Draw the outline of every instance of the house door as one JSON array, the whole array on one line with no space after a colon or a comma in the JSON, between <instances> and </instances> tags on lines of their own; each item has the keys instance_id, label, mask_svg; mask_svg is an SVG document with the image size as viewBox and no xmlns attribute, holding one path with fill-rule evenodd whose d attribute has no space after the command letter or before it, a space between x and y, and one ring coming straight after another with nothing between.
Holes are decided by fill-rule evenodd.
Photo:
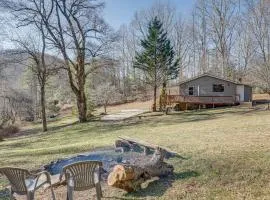
<instances>
[{"instance_id":1,"label":"house door","mask_svg":"<svg viewBox=\"0 0 270 200\"><path fill-rule=\"evenodd\" d=\"M237 85L236 88L236 93L239 97L239 101L242 102L244 101L244 85Z\"/></svg>"}]
</instances>

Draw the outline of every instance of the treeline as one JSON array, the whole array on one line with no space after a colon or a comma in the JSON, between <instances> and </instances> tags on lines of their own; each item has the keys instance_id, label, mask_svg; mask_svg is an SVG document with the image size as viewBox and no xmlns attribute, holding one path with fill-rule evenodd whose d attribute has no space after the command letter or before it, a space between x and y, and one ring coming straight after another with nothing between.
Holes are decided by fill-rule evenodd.
<instances>
[{"instance_id":1,"label":"treeline","mask_svg":"<svg viewBox=\"0 0 270 200\"><path fill-rule=\"evenodd\" d=\"M162 29L166 36L166 40L171 44L174 62L169 64L178 63L174 67L177 75L165 81L155 80L167 85L172 85L184 80L189 77L204 73L210 73L237 81L247 82L269 93L270 85L270 40L269 21L270 2L263 0L197 0L190 15L180 15L174 5L169 3L155 3L152 7L136 12L131 23L121 26L120 30L114 30L105 21L102 16L102 11L106 5L100 1L79 0L53 0L49 1L43 0L2 0L0 4L1 10L4 14L2 19L3 25L1 30L7 43L12 45L17 49L12 52L11 59L6 59L5 52L1 57L0 67L1 83L1 97L5 103L1 103L2 113L17 113L7 98L8 94L13 94L14 89L18 90L16 96L21 93L31 106L32 118L41 117L43 122L43 131L47 130L46 118L48 113L53 113L59 110L58 105L62 103L74 103L77 107L79 122L86 122L95 105L104 105L105 111L108 104L118 102L140 99L148 99L152 93L153 85L149 83L149 74L138 61L138 57L146 48L141 44L149 35L149 24L156 18L162 25ZM16 63L28 70L13 77L5 74ZM23 77L25 85L20 87L10 86L12 82L19 82L18 77ZM157 88L163 84L154 85Z\"/></svg>"},{"instance_id":2,"label":"treeline","mask_svg":"<svg viewBox=\"0 0 270 200\"><path fill-rule=\"evenodd\" d=\"M189 77L204 73L212 73L227 78L249 82L260 87L265 90L269 90L269 70L269 32L269 13L270 5L269 1L261 0L197 0L192 11L189 16L183 16L177 13L174 4L168 4L158 3L149 9L142 10L136 13L133 21L128 25L123 25L120 30L122 39L121 48L121 60L125 69L122 70L130 75L133 70L133 63L136 51L140 51L140 40L146 36L148 22L156 16L162 21L164 28L167 32L172 43L177 56L180 60L179 65L179 76L177 81L181 81ZM140 78L139 74L136 78Z\"/></svg>"}]
</instances>

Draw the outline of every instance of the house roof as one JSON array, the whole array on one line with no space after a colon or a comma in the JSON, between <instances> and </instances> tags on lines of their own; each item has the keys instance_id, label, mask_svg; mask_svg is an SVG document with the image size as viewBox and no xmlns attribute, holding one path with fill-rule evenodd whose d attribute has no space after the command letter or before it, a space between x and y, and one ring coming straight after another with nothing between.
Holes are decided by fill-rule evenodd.
<instances>
[{"instance_id":1,"label":"house roof","mask_svg":"<svg viewBox=\"0 0 270 200\"><path fill-rule=\"evenodd\" d=\"M250 85L245 84L238 82L223 78L210 74L206 73L199 75L194 77L181 82L178 84L181 85L197 79L203 77L210 77L221 80L232 83L238 85L243 85L251 87Z\"/></svg>"}]
</instances>

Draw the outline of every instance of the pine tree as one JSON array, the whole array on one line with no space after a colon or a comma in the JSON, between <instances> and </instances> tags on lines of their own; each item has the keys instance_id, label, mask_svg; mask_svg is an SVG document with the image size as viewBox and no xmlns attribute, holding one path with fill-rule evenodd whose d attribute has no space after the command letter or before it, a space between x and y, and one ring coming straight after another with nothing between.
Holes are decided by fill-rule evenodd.
<instances>
[{"instance_id":1,"label":"pine tree","mask_svg":"<svg viewBox=\"0 0 270 200\"><path fill-rule=\"evenodd\" d=\"M146 83L152 86L154 91L153 111L156 111L156 106L157 90L162 84L165 88L168 80L177 78L179 69L178 68L178 64L179 60L175 58L175 53L172 46L170 41L167 36L167 32L162 28L163 25L161 21L160 22L156 16L153 20L151 20L148 26L148 33L145 39L141 40L141 45L142 49L141 52L136 52L134 67L145 71Z\"/></svg>"}]
</instances>

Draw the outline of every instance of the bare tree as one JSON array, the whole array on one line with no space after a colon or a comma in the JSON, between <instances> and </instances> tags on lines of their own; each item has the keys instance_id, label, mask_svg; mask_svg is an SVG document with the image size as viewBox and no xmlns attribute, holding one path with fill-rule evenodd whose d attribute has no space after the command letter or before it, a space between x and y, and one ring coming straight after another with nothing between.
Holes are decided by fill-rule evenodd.
<instances>
[{"instance_id":1,"label":"bare tree","mask_svg":"<svg viewBox=\"0 0 270 200\"><path fill-rule=\"evenodd\" d=\"M107 106L112 103L117 103L115 102L119 101L121 94L120 94L118 89L114 86L109 83L105 83L103 84L98 86L95 91L94 94L94 98L96 102L96 104L101 105L104 107L104 112L107 113Z\"/></svg>"},{"instance_id":2,"label":"bare tree","mask_svg":"<svg viewBox=\"0 0 270 200\"><path fill-rule=\"evenodd\" d=\"M234 57L236 58L237 62L237 78L241 80L247 76L249 71L249 68L254 57L255 49L255 45L254 43L251 29L246 20L244 20L244 15L240 22L238 29L236 45L234 51Z\"/></svg>"},{"instance_id":3,"label":"bare tree","mask_svg":"<svg viewBox=\"0 0 270 200\"><path fill-rule=\"evenodd\" d=\"M17 86L12 84L16 81L11 79L14 78L10 72L11 66L15 65L22 60L22 56L18 50L2 50L0 56L0 112L0 119L2 126L11 124L15 123L18 118L22 119L22 117L31 117L33 113L31 108L32 104L31 98L23 91L16 87Z\"/></svg>"},{"instance_id":4,"label":"bare tree","mask_svg":"<svg viewBox=\"0 0 270 200\"><path fill-rule=\"evenodd\" d=\"M42 118L43 130L45 132L47 131L46 108L46 85L50 76L56 74L59 67L56 67L56 64L60 64L60 62L57 63L55 62L60 60L52 57L50 57L51 59L46 54L46 40L44 31L42 25L40 28L40 32L42 33L40 37L41 38L40 47L39 45L39 41L36 41L33 37L29 37L28 40L20 39L18 39L14 40L21 50L21 54L22 53L26 54L30 61L27 65L33 74L36 78L40 89L40 101Z\"/></svg>"},{"instance_id":5,"label":"bare tree","mask_svg":"<svg viewBox=\"0 0 270 200\"><path fill-rule=\"evenodd\" d=\"M249 26L250 26L256 43L257 49L257 54L261 57L264 62L268 62L270 57L269 52L270 54L270 46L269 21L269 6L270 4L265 1L261 0L259 1L248 1L248 10L249 10L248 14L250 15L249 20Z\"/></svg>"},{"instance_id":6,"label":"bare tree","mask_svg":"<svg viewBox=\"0 0 270 200\"><path fill-rule=\"evenodd\" d=\"M2 101L6 102L5 103L4 107L0 110L0 128L2 128L5 126L15 123L18 117L26 116L31 116L33 113L32 107L32 103L31 99L28 95L23 92L12 89L11 89L3 94L0 95L1 102Z\"/></svg>"},{"instance_id":7,"label":"bare tree","mask_svg":"<svg viewBox=\"0 0 270 200\"><path fill-rule=\"evenodd\" d=\"M208 58L209 38L209 23L207 19L207 11L208 13L207 6L207 1L201 0L196 1L194 17L195 18L194 22L195 30L197 37L195 38L199 41L197 41L197 45L198 51L197 49L199 60L198 58L199 62L198 64L199 68L199 73L206 73L208 69Z\"/></svg>"},{"instance_id":8,"label":"bare tree","mask_svg":"<svg viewBox=\"0 0 270 200\"><path fill-rule=\"evenodd\" d=\"M0 65L0 78L3 78L4 76L4 72L3 74L4 68L5 67L1 62Z\"/></svg>"},{"instance_id":9,"label":"bare tree","mask_svg":"<svg viewBox=\"0 0 270 200\"><path fill-rule=\"evenodd\" d=\"M120 39L119 39L115 49L116 54L119 65L118 68L121 75L119 78L120 78L121 85L121 89L123 92L123 97L127 99L129 97L133 95L132 92L132 87L133 89L135 85L139 84L139 73L135 73L135 68L133 68L133 64L136 51L136 49L138 49L137 45L137 41L136 41L134 32L135 30L130 26L122 25L124 26L121 26L119 31Z\"/></svg>"},{"instance_id":10,"label":"bare tree","mask_svg":"<svg viewBox=\"0 0 270 200\"><path fill-rule=\"evenodd\" d=\"M136 34L139 34L144 37L145 35L146 37L148 22L155 17L158 16L159 20L164 24L164 29L170 34L173 29L174 23L176 15L176 10L174 5L169 2L164 3L159 1L156 1L151 7L147 9L143 9L135 13L134 18L132 22L133 26L136 27L139 32Z\"/></svg>"},{"instance_id":11,"label":"bare tree","mask_svg":"<svg viewBox=\"0 0 270 200\"><path fill-rule=\"evenodd\" d=\"M27 26L42 23L46 32L46 39L49 40L51 45L61 53L64 61L64 67L67 71L71 88L76 97L79 116L79 121L83 122L87 121L87 103L85 89L86 78L89 73L86 70L86 66L92 64L87 62L86 56L87 52L92 50L87 47L87 45L94 41L98 41L103 33L108 27L102 18L99 17L99 12L103 7L103 3L98 3L94 0L49 0L51 1L43 0L25 0L24 2L13 0L3 5L13 11L18 21L20 26Z\"/></svg>"},{"instance_id":12,"label":"bare tree","mask_svg":"<svg viewBox=\"0 0 270 200\"><path fill-rule=\"evenodd\" d=\"M176 51L176 56L179 60L179 76L180 82L184 77L184 71L186 68L190 63L189 55L192 42L189 38L189 31L186 23L182 17L178 17L180 18L175 22L173 29L172 36L172 41L174 45L175 53Z\"/></svg>"},{"instance_id":13,"label":"bare tree","mask_svg":"<svg viewBox=\"0 0 270 200\"><path fill-rule=\"evenodd\" d=\"M231 75L229 72L231 67L230 62L230 58L231 50L235 41L236 37L235 38L236 30L236 26L238 22L238 16L239 10L238 1L234 0L209 0L205 2L207 9L205 9L206 14L208 19L210 23L209 33L212 41L215 46L215 48L221 58L221 74L226 77Z\"/></svg>"},{"instance_id":14,"label":"bare tree","mask_svg":"<svg viewBox=\"0 0 270 200\"><path fill-rule=\"evenodd\" d=\"M270 21L269 19L270 15L270 5L268 1L260 0L259 1L247 0L248 20L248 24L252 32L252 38L254 42L254 49L255 47L254 55L252 60L253 68L253 73L256 77L258 79L256 82L260 85L268 92L270 92L270 27L269 29ZM258 80L260 80L259 84Z\"/></svg>"}]
</instances>

